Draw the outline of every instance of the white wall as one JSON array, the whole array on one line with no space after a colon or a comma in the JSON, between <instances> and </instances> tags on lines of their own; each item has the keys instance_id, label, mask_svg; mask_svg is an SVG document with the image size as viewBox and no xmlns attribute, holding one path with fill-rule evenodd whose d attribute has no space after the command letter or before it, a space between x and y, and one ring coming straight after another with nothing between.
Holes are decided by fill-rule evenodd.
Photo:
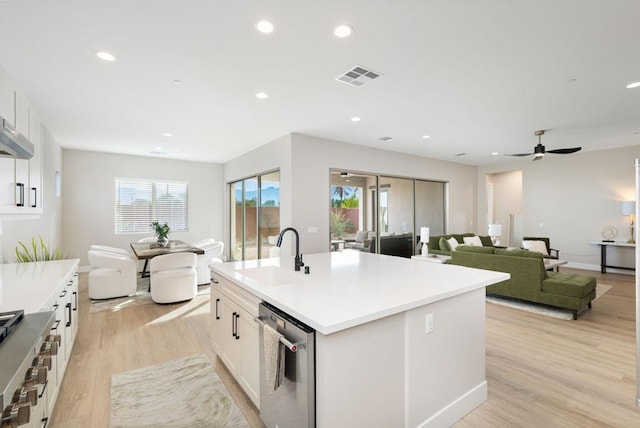
<instances>
[{"instance_id":1,"label":"white wall","mask_svg":"<svg viewBox=\"0 0 640 428\"><path fill-rule=\"evenodd\" d=\"M522 170L487 175L487 182L493 184L493 190L494 194L493 203L493 210L495 223L502 225L502 235L500 240L502 245L506 245L510 242L509 221L509 214L522 214ZM521 234L518 236L527 236ZM482 210L481 206L478 211Z\"/></svg>"},{"instance_id":2,"label":"white wall","mask_svg":"<svg viewBox=\"0 0 640 428\"><path fill-rule=\"evenodd\" d=\"M62 248L62 202L55 194L55 171L62 171L62 149L53 136L45 128L43 142L43 213L38 219L24 220L11 220L3 221L0 230L0 250L2 254L2 263L15 263L15 250L19 240L28 245L34 236L38 241L40 235L49 249Z\"/></svg>"},{"instance_id":3,"label":"white wall","mask_svg":"<svg viewBox=\"0 0 640 428\"><path fill-rule=\"evenodd\" d=\"M169 238L191 242L211 237L226 243L223 237L223 220L222 216L223 194L222 165L145 157L130 156L75 150L63 150L64 173L62 177L63 191L63 234L64 252L80 258L80 265L87 264L86 253L90 245L97 244L130 249L129 243L153 234L115 234L115 178L130 178L185 181L189 183L189 232L171 232Z\"/></svg>"},{"instance_id":4,"label":"white wall","mask_svg":"<svg viewBox=\"0 0 640 428\"><path fill-rule=\"evenodd\" d=\"M600 270L600 248L589 242L603 239L600 233L603 226L612 225L618 229L619 234L616 240L627 241L630 235L629 219L621 214L621 201L634 200L634 159L640 157L640 145L603 151L581 152L570 155L549 155L539 161L523 160L507 164L478 167L478 201L486 202L485 174L517 170L523 170L523 196L522 209L524 220L524 236L550 236L552 247L560 249L561 258L570 261L570 266ZM633 267L634 252L630 250L610 250L608 263ZM486 207L478 206L478 224L486 224Z\"/></svg>"}]
</instances>

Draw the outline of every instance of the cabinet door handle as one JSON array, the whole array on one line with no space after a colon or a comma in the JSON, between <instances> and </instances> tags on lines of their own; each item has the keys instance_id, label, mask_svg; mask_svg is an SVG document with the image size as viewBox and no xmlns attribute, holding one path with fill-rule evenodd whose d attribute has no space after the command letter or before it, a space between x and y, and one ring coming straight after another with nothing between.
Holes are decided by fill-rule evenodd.
<instances>
[{"instance_id":1,"label":"cabinet door handle","mask_svg":"<svg viewBox=\"0 0 640 428\"><path fill-rule=\"evenodd\" d=\"M235 324L235 320L236 312L233 312L232 317L232 336L235 337L236 337Z\"/></svg>"},{"instance_id":2,"label":"cabinet door handle","mask_svg":"<svg viewBox=\"0 0 640 428\"><path fill-rule=\"evenodd\" d=\"M215 312L216 320L219 320L220 318L218 310L218 303L220 302L220 298L216 298L215 305Z\"/></svg>"},{"instance_id":3,"label":"cabinet door handle","mask_svg":"<svg viewBox=\"0 0 640 428\"><path fill-rule=\"evenodd\" d=\"M75 290L72 294L74 295L74 302L75 306L73 307L73 311L77 311L78 305L78 294Z\"/></svg>"},{"instance_id":4,"label":"cabinet door handle","mask_svg":"<svg viewBox=\"0 0 640 428\"><path fill-rule=\"evenodd\" d=\"M237 341L240 337L238 331L238 320L240 316L238 312L235 316L235 322L236 335L235 337Z\"/></svg>"},{"instance_id":5,"label":"cabinet door handle","mask_svg":"<svg viewBox=\"0 0 640 428\"><path fill-rule=\"evenodd\" d=\"M70 327L72 323L72 307L71 303L67 303L65 306L66 309L67 307L68 313L68 320L66 323L66 327Z\"/></svg>"},{"instance_id":6,"label":"cabinet door handle","mask_svg":"<svg viewBox=\"0 0 640 428\"><path fill-rule=\"evenodd\" d=\"M16 183L17 189L18 187L19 193L18 201L16 205L16 206L21 207L25 206L24 205L24 183Z\"/></svg>"},{"instance_id":7,"label":"cabinet door handle","mask_svg":"<svg viewBox=\"0 0 640 428\"><path fill-rule=\"evenodd\" d=\"M60 320L55 320L54 324L55 325L50 328L50 331L56 331L57 333L58 326L59 328Z\"/></svg>"},{"instance_id":8,"label":"cabinet door handle","mask_svg":"<svg viewBox=\"0 0 640 428\"><path fill-rule=\"evenodd\" d=\"M35 208L37 205L37 188L35 187L33 187L31 188L34 193L34 197L33 202L31 206Z\"/></svg>"}]
</instances>

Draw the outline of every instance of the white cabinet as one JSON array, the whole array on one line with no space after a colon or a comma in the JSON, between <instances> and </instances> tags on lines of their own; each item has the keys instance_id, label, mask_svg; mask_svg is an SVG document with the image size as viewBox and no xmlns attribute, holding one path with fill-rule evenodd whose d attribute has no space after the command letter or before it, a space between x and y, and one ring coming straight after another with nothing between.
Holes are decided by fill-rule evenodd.
<instances>
[{"instance_id":1,"label":"white cabinet","mask_svg":"<svg viewBox=\"0 0 640 428\"><path fill-rule=\"evenodd\" d=\"M51 335L59 337L57 354L52 360L53 370L49 371L47 398L48 402L47 411L50 417L56 401L71 354L77 333L79 308L78 307L78 262L76 261L68 271L61 277L56 279L57 284L51 297L40 310L45 311L55 311L55 319L51 331Z\"/></svg>"},{"instance_id":2,"label":"white cabinet","mask_svg":"<svg viewBox=\"0 0 640 428\"><path fill-rule=\"evenodd\" d=\"M43 208L42 200L43 176L42 172L43 168L43 129L38 115L34 108L29 108L29 139L34 146L34 156L28 160L29 169L28 180L28 198L26 198L29 207L31 211L41 215Z\"/></svg>"},{"instance_id":3,"label":"white cabinet","mask_svg":"<svg viewBox=\"0 0 640 428\"><path fill-rule=\"evenodd\" d=\"M0 214L42 214L42 171L43 165L42 148L42 127L36 111L30 104L26 94L12 82L0 67L0 116L6 120L19 132L29 139L34 146L34 156L30 159L17 159L0 157Z\"/></svg>"},{"instance_id":4,"label":"white cabinet","mask_svg":"<svg viewBox=\"0 0 640 428\"><path fill-rule=\"evenodd\" d=\"M214 349L225 365L255 405L259 408L259 392L260 388L259 367L259 334L258 325L254 318L258 316L258 306L261 300L243 290L234 284L214 274L211 292L211 333Z\"/></svg>"}]
</instances>

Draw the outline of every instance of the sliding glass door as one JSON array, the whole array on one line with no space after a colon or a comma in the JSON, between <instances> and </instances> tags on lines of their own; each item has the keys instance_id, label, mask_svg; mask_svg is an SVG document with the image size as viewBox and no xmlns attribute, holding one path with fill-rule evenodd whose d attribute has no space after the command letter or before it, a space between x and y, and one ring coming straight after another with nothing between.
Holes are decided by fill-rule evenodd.
<instances>
[{"instance_id":1,"label":"sliding glass door","mask_svg":"<svg viewBox=\"0 0 640 428\"><path fill-rule=\"evenodd\" d=\"M331 171L330 238L330 248L334 251L345 249L358 249L383 254L408 257L418 252L420 226L430 227L430 235L447 233L447 183L413 178L405 178L340 171Z\"/></svg>"},{"instance_id":2,"label":"sliding glass door","mask_svg":"<svg viewBox=\"0 0 640 428\"><path fill-rule=\"evenodd\" d=\"M378 253L382 254L409 257L414 254L414 179L388 177L382 176L379 183L379 224L380 236L379 241L380 249Z\"/></svg>"},{"instance_id":3,"label":"sliding glass door","mask_svg":"<svg viewBox=\"0 0 640 428\"><path fill-rule=\"evenodd\" d=\"M232 260L250 260L278 255L277 250L273 250L275 243L274 234L276 237L280 227L280 175L279 170L230 183L231 212L230 217L230 255Z\"/></svg>"}]
</instances>

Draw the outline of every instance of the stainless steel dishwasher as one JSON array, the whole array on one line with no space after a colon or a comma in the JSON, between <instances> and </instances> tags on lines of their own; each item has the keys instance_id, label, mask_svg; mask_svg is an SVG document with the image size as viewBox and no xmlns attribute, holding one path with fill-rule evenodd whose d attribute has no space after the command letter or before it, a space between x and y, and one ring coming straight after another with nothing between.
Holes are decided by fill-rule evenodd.
<instances>
[{"instance_id":1,"label":"stainless steel dishwasher","mask_svg":"<svg viewBox=\"0 0 640 428\"><path fill-rule=\"evenodd\" d=\"M260 304L258 321L267 324L284 336L281 341L285 347L285 375L281 386L274 391L266 384L265 375L264 334L262 327L259 332L260 352L260 417L265 425L269 428L288 428L315 427L315 330L288 315L270 304L264 302Z\"/></svg>"}]
</instances>

